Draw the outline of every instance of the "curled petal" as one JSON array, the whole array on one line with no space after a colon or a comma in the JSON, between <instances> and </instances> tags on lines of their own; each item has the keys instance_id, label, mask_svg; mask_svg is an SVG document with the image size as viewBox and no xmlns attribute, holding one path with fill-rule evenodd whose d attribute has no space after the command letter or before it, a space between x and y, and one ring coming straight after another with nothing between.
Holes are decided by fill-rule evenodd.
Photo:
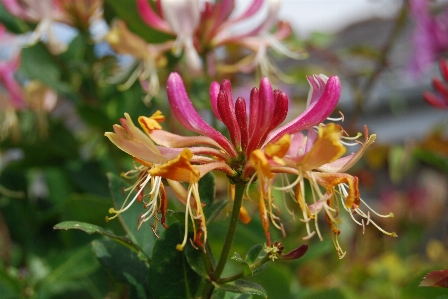
<instances>
[{"instance_id":1,"label":"curled petal","mask_svg":"<svg viewBox=\"0 0 448 299\"><path fill-rule=\"evenodd\" d=\"M336 106L339 100L341 89L339 78L335 76L331 76L328 80L323 89L323 85L318 87L324 90L316 101L311 101L310 106L300 115L296 118L285 125L273 131L269 134L266 142L269 142L277 140L284 134L291 134L309 128L322 122L329 116Z\"/></svg>"},{"instance_id":2,"label":"curled petal","mask_svg":"<svg viewBox=\"0 0 448 299\"><path fill-rule=\"evenodd\" d=\"M320 171L329 172L345 172L350 169L353 165L357 163L364 154L368 146L372 144L376 139L376 134L368 135L368 131L366 125L364 134L366 137L365 141L357 152L342 158L336 160L336 161L323 165L319 169Z\"/></svg>"},{"instance_id":3,"label":"curled petal","mask_svg":"<svg viewBox=\"0 0 448 299\"><path fill-rule=\"evenodd\" d=\"M322 186L328 190L333 188L339 184L343 183L347 183L349 187L348 190L348 194L345 199L345 204L346 208L350 209L354 209L360 206L360 197L358 185L358 178L345 173L318 173L315 177L318 184Z\"/></svg>"},{"instance_id":4,"label":"curled petal","mask_svg":"<svg viewBox=\"0 0 448 299\"><path fill-rule=\"evenodd\" d=\"M135 126L130 117L129 114L125 113L125 119L120 119L122 126L116 125L113 126L115 133L106 131L105 136L109 138L111 142L115 144L119 148L130 155L144 161L152 163L161 163L166 160L154 143L148 136Z\"/></svg>"},{"instance_id":5,"label":"curled petal","mask_svg":"<svg viewBox=\"0 0 448 299\"><path fill-rule=\"evenodd\" d=\"M236 156L236 151L226 138L219 132L206 123L200 116L194 108L188 97L181 77L176 73L171 73L168 79L167 88L167 92L170 105L172 111L177 120L187 129L209 137L216 141L227 153L234 157Z\"/></svg>"}]
</instances>

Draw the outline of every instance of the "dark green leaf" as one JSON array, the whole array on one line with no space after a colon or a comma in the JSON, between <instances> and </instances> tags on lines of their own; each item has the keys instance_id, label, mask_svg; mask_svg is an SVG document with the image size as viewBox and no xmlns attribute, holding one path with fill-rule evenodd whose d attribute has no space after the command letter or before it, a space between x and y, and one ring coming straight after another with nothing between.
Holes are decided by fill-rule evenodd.
<instances>
[{"instance_id":1,"label":"dark green leaf","mask_svg":"<svg viewBox=\"0 0 448 299\"><path fill-rule=\"evenodd\" d=\"M233 257L232 255L231 259L241 264L243 269L243 272L245 276L249 276L252 275L252 271L246 261L242 259L240 255L236 252L234 252Z\"/></svg>"},{"instance_id":2,"label":"dark green leaf","mask_svg":"<svg viewBox=\"0 0 448 299\"><path fill-rule=\"evenodd\" d=\"M36 45L22 49L21 60L21 66L20 70L26 74L29 79L36 79L55 90L63 93L67 93L71 91L70 86L60 81L61 71L58 65L42 43L37 43Z\"/></svg>"},{"instance_id":3,"label":"dark green leaf","mask_svg":"<svg viewBox=\"0 0 448 299\"><path fill-rule=\"evenodd\" d=\"M94 240L92 243L92 248L96 256L105 270L120 283L125 283L129 286L129 298L136 298L143 299L150 298L149 289L147 278L148 267L144 262L140 260L134 252L110 240L104 239L106 240Z\"/></svg>"},{"instance_id":4,"label":"dark green leaf","mask_svg":"<svg viewBox=\"0 0 448 299\"><path fill-rule=\"evenodd\" d=\"M203 251L203 247L198 249L194 248L190 243L187 243L184 249L185 255L190 266L196 273L205 278L209 277L208 276L207 270L206 266L205 255Z\"/></svg>"},{"instance_id":5,"label":"dark green leaf","mask_svg":"<svg viewBox=\"0 0 448 299\"><path fill-rule=\"evenodd\" d=\"M251 265L255 262L260 258L263 257L259 255L264 255L263 246L262 244L257 244L251 247L246 255L245 260L247 264Z\"/></svg>"},{"instance_id":6,"label":"dark green leaf","mask_svg":"<svg viewBox=\"0 0 448 299\"><path fill-rule=\"evenodd\" d=\"M236 280L235 282L231 283L224 284L220 284L213 282L213 285L218 289L220 289L227 292L238 293L254 295L256 295L260 296L264 298L267 298L267 294L265 290L259 285L253 282L244 280Z\"/></svg>"},{"instance_id":7,"label":"dark green leaf","mask_svg":"<svg viewBox=\"0 0 448 299\"><path fill-rule=\"evenodd\" d=\"M76 229L81 230L89 234L93 234L96 233L101 234L121 244L122 244L136 252L142 251L137 244L133 243L129 238L117 236L107 231L101 227L96 225L81 222L73 221L66 221L55 225L53 229L62 229L66 230L71 229Z\"/></svg>"},{"instance_id":8,"label":"dark green leaf","mask_svg":"<svg viewBox=\"0 0 448 299\"><path fill-rule=\"evenodd\" d=\"M4 6L2 2L0 2L0 23L4 25L7 29L9 31L19 34L24 33L29 30L28 26L21 20L18 19L11 15Z\"/></svg>"},{"instance_id":9,"label":"dark green leaf","mask_svg":"<svg viewBox=\"0 0 448 299\"><path fill-rule=\"evenodd\" d=\"M163 233L160 239L156 242L151 259L152 260L148 276L151 294L156 298L161 299L179 299L190 298L194 296L198 288L202 278L190 267L183 252L177 250L176 245L182 242L184 231L179 223L174 223L167 228Z\"/></svg>"},{"instance_id":10,"label":"dark green leaf","mask_svg":"<svg viewBox=\"0 0 448 299\"><path fill-rule=\"evenodd\" d=\"M155 43L160 43L165 41L172 37L172 36L153 29L143 21L138 12L135 0L106 0L104 6L105 12L105 16L106 20L110 23L114 18L118 17L124 20L128 26L130 30L137 34L148 42Z\"/></svg>"},{"instance_id":11,"label":"dark green leaf","mask_svg":"<svg viewBox=\"0 0 448 299\"><path fill-rule=\"evenodd\" d=\"M210 207L214 201L215 195L214 177L213 174L209 172L205 175L199 180L199 193L201 200L205 205L204 209L204 213Z\"/></svg>"},{"instance_id":12,"label":"dark green leaf","mask_svg":"<svg viewBox=\"0 0 448 299\"><path fill-rule=\"evenodd\" d=\"M229 203L229 200L220 200L212 203L208 208L206 207L204 207L204 211L206 218L206 224L209 225Z\"/></svg>"}]
</instances>

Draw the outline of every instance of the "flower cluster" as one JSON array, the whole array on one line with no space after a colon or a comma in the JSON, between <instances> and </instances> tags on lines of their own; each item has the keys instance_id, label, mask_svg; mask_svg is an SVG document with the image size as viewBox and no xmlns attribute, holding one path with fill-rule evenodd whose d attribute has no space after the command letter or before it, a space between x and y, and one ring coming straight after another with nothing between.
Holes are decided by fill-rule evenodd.
<instances>
[{"instance_id":1,"label":"flower cluster","mask_svg":"<svg viewBox=\"0 0 448 299\"><path fill-rule=\"evenodd\" d=\"M134 199L139 198L143 188L151 181L150 201L144 206L161 205L162 199L157 197L157 189L161 188L160 177L176 181L188 182L190 186L183 196L177 193L186 206L186 217L199 220L200 227L195 232L195 242L199 247L202 243L197 236L206 235L205 221L197 189L197 182L200 177L213 170L224 172L232 184L252 185L257 178L259 211L268 246L272 244L269 229L270 223L283 232L283 226L278 215L272 190L277 189L291 192L303 215L302 220L306 223L308 238L315 234L322 238L318 226L317 213L324 211L326 219L333 232L334 242L340 256L344 254L337 241L340 230L340 207L347 211L358 225L364 226L371 223L379 228L370 218L370 212L361 211L363 202L359 195L358 178L345 172L360 159L367 147L374 142L376 136L364 132L365 140L356 152L343 157L346 150L342 126L331 122L323 124L337 105L341 90L339 79L334 76L329 78L323 75L308 77L311 88L309 93L307 110L282 126L288 112L288 99L285 93L273 89L268 79L262 78L259 88L252 88L248 103L242 96L233 101L230 81L225 80L220 84L214 81L210 87L210 99L214 117L224 123L228 130L229 138L209 125L194 108L187 94L181 77L175 72L168 77L167 92L172 113L183 127L200 136L182 136L163 130L159 122L164 119L159 112L150 117L139 117L139 122L146 134L135 128L127 114L121 126L114 126L115 133L106 133L113 143L133 157L141 166L135 167L139 174L135 187L138 191ZM274 184L276 175L295 176L294 182L280 187ZM179 171L184 172L188 173L182 179L173 176ZM306 180L311 187L311 194L305 194ZM153 216L157 220L154 208L143 217ZM183 156L182 166L177 165L179 156ZM110 211L117 214L127 208ZM355 219L354 214L360 215L361 220ZM315 231L310 226L311 222L315 224ZM185 238L179 249L185 245ZM250 199L249 192L245 196Z\"/></svg>"},{"instance_id":2,"label":"flower cluster","mask_svg":"<svg viewBox=\"0 0 448 299\"><path fill-rule=\"evenodd\" d=\"M298 51L292 51L280 42L292 34L292 30L288 22L278 20L278 14L280 7L280 0L253 0L247 8L238 16L234 16L235 6L235 0L226 0L213 2L209 1L202 3L198 0L157 0L154 5L148 0L137 0L137 9L143 21L153 30L167 34L163 41L149 41L131 32L123 21L117 20L111 27L106 39L116 53L131 55L136 61L128 67L123 67L121 72L112 79L122 79L127 74L131 73L128 79L121 87L125 90L138 79L140 84L146 90L149 99L159 93L159 78L158 72L167 65L167 55L170 51L174 56L179 57L183 54L184 60L189 73L195 75L201 75L205 71L210 75L241 72L248 73L259 67L265 76L272 72L282 74L267 56L268 49L272 48L286 56L297 59L304 56ZM256 21L255 28L242 29L246 21ZM261 20L256 20L265 6L267 13Z\"/></svg>"}]
</instances>

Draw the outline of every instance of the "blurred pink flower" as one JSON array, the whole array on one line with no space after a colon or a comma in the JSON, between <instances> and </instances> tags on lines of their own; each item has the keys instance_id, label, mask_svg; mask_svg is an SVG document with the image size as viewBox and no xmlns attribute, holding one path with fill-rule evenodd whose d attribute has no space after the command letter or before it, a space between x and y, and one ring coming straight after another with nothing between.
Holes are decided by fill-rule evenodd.
<instances>
[{"instance_id":1,"label":"blurred pink flower","mask_svg":"<svg viewBox=\"0 0 448 299\"><path fill-rule=\"evenodd\" d=\"M442 76L442 80L433 77L432 81L433 85L437 93L432 93L428 91L424 92L423 96L426 101L430 104L435 107L444 109L448 109L448 62L446 59L442 58L439 63Z\"/></svg>"},{"instance_id":2,"label":"blurred pink flower","mask_svg":"<svg viewBox=\"0 0 448 299\"><path fill-rule=\"evenodd\" d=\"M5 57L0 56L0 85L4 88L6 95L9 100L10 104L15 109L20 109L25 107L24 96L21 87L14 77L20 65L20 45L18 44L20 37L13 34L8 33L3 25L0 24L0 46L1 44L0 50L5 50L1 52L7 52L5 46L11 47L8 52L10 55L5 54L7 53L2 53Z\"/></svg>"},{"instance_id":3,"label":"blurred pink flower","mask_svg":"<svg viewBox=\"0 0 448 299\"><path fill-rule=\"evenodd\" d=\"M62 23L79 28L85 29L89 28L90 23L93 19L97 19L101 16L102 0L79 0L75 1L69 0L0 0L8 11L13 15L28 22L37 23L37 26L29 40L29 44L33 44L44 37L46 38L46 42L50 50L54 54L58 54L65 51L66 45L57 39L51 27L54 22Z\"/></svg>"},{"instance_id":4,"label":"blurred pink flower","mask_svg":"<svg viewBox=\"0 0 448 299\"><path fill-rule=\"evenodd\" d=\"M153 9L147 0L136 0L142 18L148 25L158 30L172 34L177 36L174 52L180 54L180 50L184 51L188 67L191 71L200 72L203 66L202 56L207 60L208 72L212 74L217 71L226 72L233 72L237 71L250 72L257 66L261 66L263 70L270 66L266 59L266 50L271 47L291 57L299 57L290 51L279 42L290 35L292 30L288 23L277 20L280 6L280 0L253 0L242 14L236 17L231 17L235 7L234 0L225 0L217 2L205 2L201 9L200 0L157 0L156 5L158 13ZM214 50L224 45L238 45L252 53L234 64L228 65L217 64ZM267 5L267 15L253 28L248 29L234 28L238 26L243 27L245 22L252 20L255 15L260 12L263 4ZM268 32L277 24L277 29L273 34Z\"/></svg>"},{"instance_id":5,"label":"blurred pink flower","mask_svg":"<svg viewBox=\"0 0 448 299\"><path fill-rule=\"evenodd\" d=\"M418 75L424 71L432 63L437 60L440 54L448 50L448 6L441 13L435 14L432 13L430 7L430 1L426 0L410 0L410 9L415 22L415 27L412 40L414 52L410 66L413 73Z\"/></svg>"}]
</instances>

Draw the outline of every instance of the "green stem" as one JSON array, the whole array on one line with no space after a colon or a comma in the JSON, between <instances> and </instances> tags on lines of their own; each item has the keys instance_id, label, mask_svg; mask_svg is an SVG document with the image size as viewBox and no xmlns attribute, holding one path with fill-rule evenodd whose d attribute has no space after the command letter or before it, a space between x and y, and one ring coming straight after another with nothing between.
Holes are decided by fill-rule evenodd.
<instances>
[{"instance_id":1,"label":"green stem","mask_svg":"<svg viewBox=\"0 0 448 299\"><path fill-rule=\"evenodd\" d=\"M219 280L227 261L233 241L237 226L239 218L240 208L241 208L244 191L246 187L246 184L235 184L235 196L233 204L232 212L229 225L226 236L222 251L218 263L214 272L213 273L213 277L215 281Z\"/></svg>"},{"instance_id":2,"label":"green stem","mask_svg":"<svg viewBox=\"0 0 448 299\"><path fill-rule=\"evenodd\" d=\"M219 283L225 283L234 281L238 279L246 276L243 271L239 273L231 276L229 277L223 278L218 280ZM264 264L270 261L269 255L265 255L262 259L251 265L249 268L253 271L260 267Z\"/></svg>"},{"instance_id":3,"label":"green stem","mask_svg":"<svg viewBox=\"0 0 448 299\"><path fill-rule=\"evenodd\" d=\"M233 241L235 234L239 218L239 214L242 203L243 195L247 184L235 184L235 196L233 204L232 212L229 225L226 236L222 251L217 265L214 271L210 273L210 276L213 281L219 281L221 275L223 271L227 261ZM211 282L207 282L203 290L202 297L204 299L211 298L213 291L215 287Z\"/></svg>"}]
</instances>

